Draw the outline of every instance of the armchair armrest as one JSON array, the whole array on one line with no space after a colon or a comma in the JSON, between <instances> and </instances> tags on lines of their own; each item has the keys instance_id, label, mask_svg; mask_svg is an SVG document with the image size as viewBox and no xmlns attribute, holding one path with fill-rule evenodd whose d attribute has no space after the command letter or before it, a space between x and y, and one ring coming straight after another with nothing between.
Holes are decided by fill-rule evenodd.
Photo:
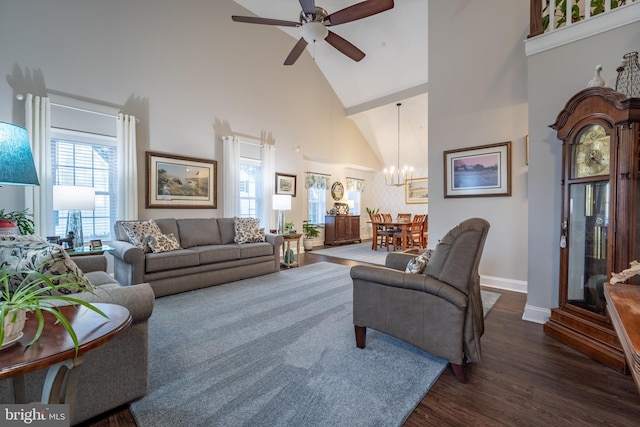
<instances>
[{"instance_id":1,"label":"armchair armrest","mask_svg":"<svg viewBox=\"0 0 640 427\"><path fill-rule=\"evenodd\" d=\"M123 306L127 308L131 314L133 323L144 321L150 317L153 311L155 300L155 296L151 287L147 282L130 286L114 287L103 288L99 287L93 292L83 292L71 295L71 297L92 303L98 303L98 302L115 304Z\"/></svg>"},{"instance_id":2,"label":"armchair armrest","mask_svg":"<svg viewBox=\"0 0 640 427\"><path fill-rule=\"evenodd\" d=\"M107 271L107 258L103 255L89 255L87 256L75 257L73 260L76 265L85 273L97 271Z\"/></svg>"},{"instance_id":3,"label":"armchair armrest","mask_svg":"<svg viewBox=\"0 0 640 427\"><path fill-rule=\"evenodd\" d=\"M467 305L468 299L466 295L454 287L425 274L411 274L385 267L378 267L358 265L351 268L350 272L351 276L354 281L365 281L380 285L419 291L431 294L440 297L454 305L460 309L465 309Z\"/></svg>"},{"instance_id":4,"label":"armchair armrest","mask_svg":"<svg viewBox=\"0 0 640 427\"><path fill-rule=\"evenodd\" d=\"M128 242L115 240L108 243L116 250L110 253L114 256L114 274L117 281L124 285L131 285L144 282L145 264L145 254L141 249Z\"/></svg>"},{"instance_id":5,"label":"armchair armrest","mask_svg":"<svg viewBox=\"0 0 640 427\"><path fill-rule=\"evenodd\" d=\"M407 253L399 252L392 252L387 255L385 262L385 267L391 268L395 270L403 271L404 272L409 261L417 256L416 255Z\"/></svg>"}]
</instances>

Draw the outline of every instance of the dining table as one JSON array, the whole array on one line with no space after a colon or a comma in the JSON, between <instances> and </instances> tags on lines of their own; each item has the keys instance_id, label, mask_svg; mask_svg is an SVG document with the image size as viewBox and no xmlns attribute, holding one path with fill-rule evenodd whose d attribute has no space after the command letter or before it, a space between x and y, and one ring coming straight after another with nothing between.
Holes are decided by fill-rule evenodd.
<instances>
[{"instance_id":1,"label":"dining table","mask_svg":"<svg viewBox=\"0 0 640 427\"><path fill-rule=\"evenodd\" d=\"M369 221L372 225L372 237L373 235L372 244L372 250L377 250L378 248L377 240L378 234L378 228L382 227L385 229L391 229L395 228L399 229L401 237L401 245L402 251L407 250L408 234L408 230L410 230L413 223L411 220L401 219L394 219L391 221Z\"/></svg>"}]
</instances>

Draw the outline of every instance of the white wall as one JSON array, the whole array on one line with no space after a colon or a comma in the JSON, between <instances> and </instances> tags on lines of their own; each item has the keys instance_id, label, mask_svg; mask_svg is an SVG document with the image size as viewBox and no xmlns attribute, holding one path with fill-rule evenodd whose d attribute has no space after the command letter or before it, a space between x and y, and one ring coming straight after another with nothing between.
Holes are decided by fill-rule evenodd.
<instances>
[{"instance_id":1,"label":"white wall","mask_svg":"<svg viewBox=\"0 0 640 427\"><path fill-rule=\"evenodd\" d=\"M483 284L522 290L526 289L528 256L527 239L528 205L525 139L528 132L527 70L523 41L528 33L529 0L505 1L495 0L481 1L450 0L429 2L429 164L429 246L434 247L439 236L443 236L454 224L471 217L487 218L491 225L480 266ZM443 151L496 143L512 141L512 197L444 198L443 167Z\"/></svg>"},{"instance_id":2,"label":"white wall","mask_svg":"<svg viewBox=\"0 0 640 427\"><path fill-rule=\"evenodd\" d=\"M221 136L234 134L259 140L274 140L277 147L276 171L298 175L298 192L303 191L304 154L328 164L350 163L378 171L382 166L353 122L345 117L345 110L307 52L290 68L281 64L296 40L274 27L233 23L230 15L249 13L231 0L202 1L108 0L87 2L83 0L23 0L2 3L0 14L0 74L6 77L0 81L0 120L24 126L24 103L15 99L15 94L62 95L116 108L139 118L138 137L140 218L221 216L223 211L221 192L225 171L222 161ZM144 209L144 153L148 150L218 160L218 210ZM24 207L23 189L3 186L0 190L1 207L16 209ZM294 150L296 146L302 146L302 153Z\"/></svg>"},{"instance_id":3,"label":"white wall","mask_svg":"<svg viewBox=\"0 0 640 427\"><path fill-rule=\"evenodd\" d=\"M615 87L616 69L625 53L638 50L640 38L640 25L635 23L546 51L528 57L530 161L528 190L529 202L528 246L531 257L527 280L529 288L525 318L537 321L544 321L549 309L558 305L560 217L561 201L560 191L561 175L561 144L553 130L548 126L555 122L558 114L573 95L584 88L594 75L594 69L597 64L604 66L602 74L609 87Z\"/></svg>"}]
</instances>

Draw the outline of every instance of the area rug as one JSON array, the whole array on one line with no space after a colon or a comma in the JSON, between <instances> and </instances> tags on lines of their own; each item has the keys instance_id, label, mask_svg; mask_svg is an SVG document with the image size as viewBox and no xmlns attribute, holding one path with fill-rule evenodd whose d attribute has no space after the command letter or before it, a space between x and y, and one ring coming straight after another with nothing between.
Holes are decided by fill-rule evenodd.
<instances>
[{"instance_id":1,"label":"area rug","mask_svg":"<svg viewBox=\"0 0 640 427\"><path fill-rule=\"evenodd\" d=\"M365 243L344 245L336 247L317 250L313 250L309 253L314 254L325 255L343 259L345 259L375 264L384 265L386 257L389 252L384 248L378 248L378 250L372 250L371 242Z\"/></svg>"},{"instance_id":2,"label":"area rug","mask_svg":"<svg viewBox=\"0 0 640 427\"><path fill-rule=\"evenodd\" d=\"M129 406L139 427L180 426L393 426L402 424L446 367L447 362L389 336L370 329L365 350L356 349L352 321L352 284L347 266L319 263L250 279L157 299L150 323L150 385L148 394Z\"/></svg>"}]
</instances>

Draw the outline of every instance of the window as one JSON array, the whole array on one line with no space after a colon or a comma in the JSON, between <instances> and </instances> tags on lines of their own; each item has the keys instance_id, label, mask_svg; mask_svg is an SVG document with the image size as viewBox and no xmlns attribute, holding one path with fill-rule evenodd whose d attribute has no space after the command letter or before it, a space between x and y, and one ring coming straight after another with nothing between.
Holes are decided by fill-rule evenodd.
<instances>
[{"instance_id":1,"label":"window","mask_svg":"<svg viewBox=\"0 0 640 427\"><path fill-rule=\"evenodd\" d=\"M240 159L240 185L239 183L240 197L239 206L240 208L239 217L246 217L257 218L261 217L262 207L262 199L261 195L262 191L261 166L261 161L242 157Z\"/></svg>"},{"instance_id":2,"label":"window","mask_svg":"<svg viewBox=\"0 0 640 427\"><path fill-rule=\"evenodd\" d=\"M350 214L355 215L360 215L361 213L361 192L359 191L347 191L346 195L346 199L348 200L352 200L354 203L354 207L350 209Z\"/></svg>"},{"instance_id":3,"label":"window","mask_svg":"<svg viewBox=\"0 0 640 427\"><path fill-rule=\"evenodd\" d=\"M82 211L82 224L84 241L92 239L113 240L113 227L118 214L117 142L115 137L103 136L81 132L52 129L51 150L52 184L57 185L90 186L95 188L95 211ZM66 235L67 211L53 211L54 235L62 236Z\"/></svg>"},{"instance_id":4,"label":"window","mask_svg":"<svg viewBox=\"0 0 640 427\"><path fill-rule=\"evenodd\" d=\"M326 211L326 189L308 188L308 219L311 224L323 224Z\"/></svg>"}]
</instances>

